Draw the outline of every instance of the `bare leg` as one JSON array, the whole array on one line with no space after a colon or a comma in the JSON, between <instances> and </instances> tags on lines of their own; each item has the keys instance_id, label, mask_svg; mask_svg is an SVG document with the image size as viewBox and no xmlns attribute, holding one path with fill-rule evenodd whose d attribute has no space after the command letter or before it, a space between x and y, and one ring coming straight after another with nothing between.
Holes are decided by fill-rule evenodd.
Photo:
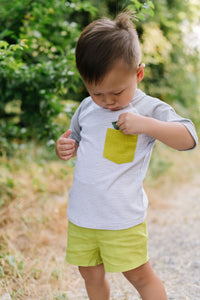
<instances>
[{"instance_id":1,"label":"bare leg","mask_svg":"<svg viewBox=\"0 0 200 300\"><path fill-rule=\"evenodd\" d=\"M123 273L123 274L137 290L142 298L144 300L167 300L167 296L165 290L165 289L161 281L154 272L149 262L147 262L147 263L137 268Z\"/></svg>"},{"instance_id":2,"label":"bare leg","mask_svg":"<svg viewBox=\"0 0 200 300\"><path fill-rule=\"evenodd\" d=\"M110 290L108 282L105 275L106 275L103 263L99 265L90 267L79 267L79 271L81 275L85 281L85 284L89 299L92 300L109 300L110 294Z\"/></svg>"}]
</instances>

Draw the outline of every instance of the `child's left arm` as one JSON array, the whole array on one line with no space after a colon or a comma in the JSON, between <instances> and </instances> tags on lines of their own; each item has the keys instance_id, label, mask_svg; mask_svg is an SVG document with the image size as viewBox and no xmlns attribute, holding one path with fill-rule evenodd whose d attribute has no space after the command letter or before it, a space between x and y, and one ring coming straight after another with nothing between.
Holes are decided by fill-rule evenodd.
<instances>
[{"instance_id":1,"label":"child's left arm","mask_svg":"<svg viewBox=\"0 0 200 300\"><path fill-rule=\"evenodd\" d=\"M195 147L196 143L194 139L186 127L182 123L178 122L167 122L148 117L135 114L131 112L120 114L117 124L119 127L121 132L125 134L131 134L129 135L140 134L146 134L177 150L187 150L191 149Z\"/></svg>"}]
</instances>

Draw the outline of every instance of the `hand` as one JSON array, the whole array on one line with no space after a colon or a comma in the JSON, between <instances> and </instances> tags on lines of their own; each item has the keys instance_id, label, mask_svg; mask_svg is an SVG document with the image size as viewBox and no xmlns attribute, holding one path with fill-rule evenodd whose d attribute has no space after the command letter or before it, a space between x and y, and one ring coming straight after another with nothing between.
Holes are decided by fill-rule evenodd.
<instances>
[{"instance_id":1,"label":"hand","mask_svg":"<svg viewBox=\"0 0 200 300\"><path fill-rule=\"evenodd\" d=\"M179 122L167 122L144 116L129 112L120 115L117 124L119 127L121 132L128 135L141 134L145 134L150 136L155 139L156 139L172 148L179 150L185 150L192 149L195 145L195 140L185 126Z\"/></svg>"},{"instance_id":2,"label":"hand","mask_svg":"<svg viewBox=\"0 0 200 300\"><path fill-rule=\"evenodd\" d=\"M59 158L66 161L73 157L76 152L77 144L76 146L75 140L69 138L70 134L71 134L71 130L69 129L57 140L56 145L56 153Z\"/></svg>"},{"instance_id":3,"label":"hand","mask_svg":"<svg viewBox=\"0 0 200 300\"><path fill-rule=\"evenodd\" d=\"M121 132L128 135L132 135L144 133L144 132L146 117L130 112L126 112L126 113L121 114L118 119L117 124L119 127Z\"/></svg>"}]
</instances>

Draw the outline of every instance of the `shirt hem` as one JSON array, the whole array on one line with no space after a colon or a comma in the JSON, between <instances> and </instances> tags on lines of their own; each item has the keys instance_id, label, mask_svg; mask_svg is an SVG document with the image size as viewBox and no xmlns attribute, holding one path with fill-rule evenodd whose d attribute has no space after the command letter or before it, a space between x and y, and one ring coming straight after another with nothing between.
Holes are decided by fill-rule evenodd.
<instances>
[{"instance_id":1,"label":"shirt hem","mask_svg":"<svg viewBox=\"0 0 200 300\"><path fill-rule=\"evenodd\" d=\"M89 229L104 230L122 230L130 228L138 225L144 222L146 218L146 214L145 216L133 221L134 222L124 224L122 225L118 224L106 225L108 226L97 224L94 227L94 224L84 224L80 222L78 222L72 218L68 216L68 220L75 225L80 227Z\"/></svg>"}]
</instances>

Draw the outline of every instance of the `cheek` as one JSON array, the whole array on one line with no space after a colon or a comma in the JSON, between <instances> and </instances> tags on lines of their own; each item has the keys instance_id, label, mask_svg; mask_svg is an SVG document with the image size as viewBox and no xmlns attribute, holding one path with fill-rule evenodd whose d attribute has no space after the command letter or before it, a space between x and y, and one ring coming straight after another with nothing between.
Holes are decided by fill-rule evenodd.
<instances>
[{"instance_id":1,"label":"cheek","mask_svg":"<svg viewBox=\"0 0 200 300\"><path fill-rule=\"evenodd\" d=\"M102 107L103 105L104 107L104 102L101 98L97 97L99 98L92 97L93 102L98 105Z\"/></svg>"},{"instance_id":2,"label":"cheek","mask_svg":"<svg viewBox=\"0 0 200 300\"><path fill-rule=\"evenodd\" d=\"M134 97L135 91L130 91L129 93L125 93L121 98L120 96L120 103L123 104L128 104L132 101Z\"/></svg>"},{"instance_id":3,"label":"cheek","mask_svg":"<svg viewBox=\"0 0 200 300\"><path fill-rule=\"evenodd\" d=\"M129 97L130 103L132 101L135 95L137 87L135 87L131 89L127 96L128 99Z\"/></svg>"}]
</instances>

